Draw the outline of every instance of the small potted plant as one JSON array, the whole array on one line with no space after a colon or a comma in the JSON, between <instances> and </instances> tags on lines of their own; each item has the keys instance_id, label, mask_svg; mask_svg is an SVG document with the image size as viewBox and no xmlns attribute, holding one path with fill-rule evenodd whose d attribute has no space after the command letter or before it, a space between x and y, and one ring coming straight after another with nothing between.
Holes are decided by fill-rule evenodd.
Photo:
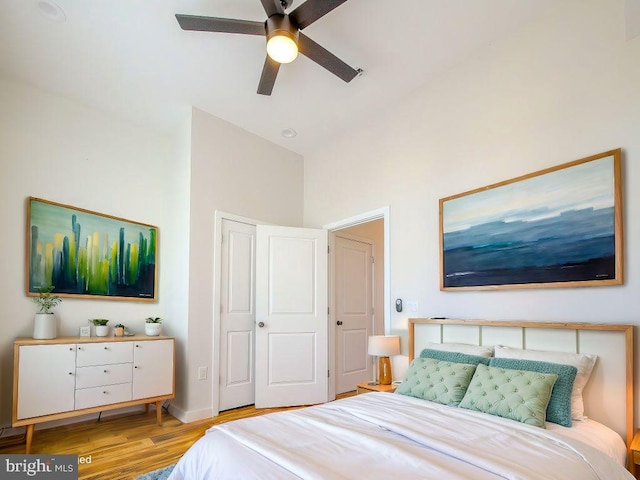
<instances>
[{"instance_id":1,"label":"small potted plant","mask_svg":"<svg viewBox=\"0 0 640 480\"><path fill-rule=\"evenodd\" d=\"M109 326L107 325L109 321L108 319L101 319L91 319L90 322L95 326L95 330L96 336L101 337L108 336L109 332Z\"/></svg>"},{"instance_id":2,"label":"small potted plant","mask_svg":"<svg viewBox=\"0 0 640 480\"><path fill-rule=\"evenodd\" d=\"M61 303L62 299L57 295L53 295L54 286L44 286L39 289L39 295L32 300L39 306L39 312L35 314L33 339L54 339L57 335L57 329L55 316L51 310Z\"/></svg>"},{"instance_id":3,"label":"small potted plant","mask_svg":"<svg viewBox=\"0 0 640 480\"><path fill-rule=\"evenodd\" d=\"M114 326L114 336L119 337L124 337L125 333L125 326L122 324L120 323Z\"/></svg>"},{"instance_id":4,"label":"small potted plant","mask_svg":"<svg viewBox=\"0 0 640 480\"><path fill-rule=\"evenodd\" d=\"M162 326L162 319L159 317L148 317L145 322L145 334L148 336L159 336L161 332Z\"/></svg>"}]
</instances>

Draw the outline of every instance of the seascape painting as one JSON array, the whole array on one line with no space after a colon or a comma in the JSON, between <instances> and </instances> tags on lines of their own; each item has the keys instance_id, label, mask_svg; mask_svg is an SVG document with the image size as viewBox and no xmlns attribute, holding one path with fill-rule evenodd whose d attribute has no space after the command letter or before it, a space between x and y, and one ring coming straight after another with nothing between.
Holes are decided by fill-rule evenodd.
<instances>
[{"instance_id":1,"label":"seascape painting","mask_svg":"<svg viewBox=\"0 0 640 480\"><path fill-rule=\"evenodd\" d=\"M81 296L87 298L140 300L156 301L156 276L158 231L157 227L35 198L29 197L27 209L27 295L36 295L42 287L54 286L54 293L61 296Z\"/></svg>"},{"instance_id":2,"label":"seascape painting","mask_svg":"<svg viewBox=\"0 0 640 480\"><path fill-rule=\"evenodd\" d=\"M446 198L440 200L441 290L588 286L622 284L622 228L620 170L621 151L618 149L483 188Z\"/></svg>"}]
</instances>

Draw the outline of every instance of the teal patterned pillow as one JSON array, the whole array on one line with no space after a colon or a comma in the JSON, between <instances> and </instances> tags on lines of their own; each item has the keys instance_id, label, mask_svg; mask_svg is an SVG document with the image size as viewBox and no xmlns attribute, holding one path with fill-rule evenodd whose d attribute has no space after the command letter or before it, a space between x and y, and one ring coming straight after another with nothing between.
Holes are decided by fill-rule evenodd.
<instances>
[{"instance_id":1,"label":"teal patterned pillow","mask_svg":"<svg viewBox=\"0 0 640 480\"><path fill-rule=\"evenodd\" d=\"M506 358L492 358L490 364L493 367L532 371L542 373L549 373L558 375L558 378L553 388L548 406L546 412L546 420L553 423L568 427L572 427L571 410L571 396L573 389L574 381L577 374L577 369L575 366L530 360Z\"/></svg>"},{"instance_id":2,"label":"teal patterned pillow","mask_svg":"<svg viewBox=\"0 0 640 480\"><path fill-rule=\"evenodd\" d=\"M462 363L474 365L481 363L489 366L491 358L458 352L452 351L430 349L426 348L421 351L420 356L422 358L429 358L456 363Z\"/></svg>"},{"instance_id":3,"label":"teal patterned pillow","mask_svg":"<svg viewBox=\"0 0 640 480\"><path fill-rule=\"evenodd\" d=\"M416 358L409 367L404 380L395 392L451 406L457 406L463 397L476 368L474 365L441 361L428 358Z\"/></svg>"},{"instance_id":4,"label":"teal patterned pillow","mask_svg":"<svg viewBox=\"0 0 640 480\"><path fill-rule=\"evenodd\" d=\"M536 372L490 367L479 363L464 397L459 405L461 407L511 419L524 423L544 428L546 411L553 387L558 377L556 374L544 374Z\"/></svg>"}]
</instances>

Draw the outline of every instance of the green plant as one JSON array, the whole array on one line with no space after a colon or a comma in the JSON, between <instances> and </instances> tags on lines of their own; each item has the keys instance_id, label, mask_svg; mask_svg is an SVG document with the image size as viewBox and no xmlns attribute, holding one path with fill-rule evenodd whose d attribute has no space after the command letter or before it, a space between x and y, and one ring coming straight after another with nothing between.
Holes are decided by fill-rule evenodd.
<instances>
[{"instance_id":1,"label":"green plant","mask_svg":"<svg viewBox=\"0 0 640 480\"><path fill-rule=\"evenodd\" d=\"M44 313L48 314L52 313L51 309L60 304L63 300L57 295L52 295L52 291L54 290L55 286L50 286L44 287L44 286L39 289L39 296L32 299L40 308L39 313Z\"/></svg>"},{"instance_id":2,"label":"green plant","mask_svg":"<svg viewBox=\"0 0 640 480\"><path fill-rule=\"evenodd\" d=\"M124 328L126 327L122 324L120 323L114 326L116 327L113 328Z\"/></svg>"},{"instance_id":3,"label":"green plant","mask_svg":"<svg viewBox=\"0 0 640 480\"><path fill-rule=\"evenodd\" d=\"M162 323L162 319L159 317L149 317L146 319L146 323L152 323L156 324L158 323Z\"/></svg>"},{"instance_id":4,"label":"green plant","mask_svg":"<svg viewBox=\"0 0 640 480\"><path fill-rule=\"evenodd\" d=\"M104 326L108 324L109 320L107 319L91 319L89 320L93 325L98 326Z\"/></svg>"}]
</instances>

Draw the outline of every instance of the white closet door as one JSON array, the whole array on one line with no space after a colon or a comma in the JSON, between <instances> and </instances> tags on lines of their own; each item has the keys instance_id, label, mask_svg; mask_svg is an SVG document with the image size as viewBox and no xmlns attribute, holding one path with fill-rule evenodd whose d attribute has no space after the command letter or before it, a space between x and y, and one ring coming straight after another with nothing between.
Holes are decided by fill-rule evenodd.
<instances>
[{"instance_id":1,"label":"white closet door","mask_svg":"<svg viewBox=\"0 0 640 480\"><path fill-rule=\"evenodd\" d=\"M256 269L256 393L255 404L258 408L321 403L327 401L328 387L328 364L327 237L327 231L323 230L267 226L258 225L257 230Z\"/></svg>"}]
</instances>

